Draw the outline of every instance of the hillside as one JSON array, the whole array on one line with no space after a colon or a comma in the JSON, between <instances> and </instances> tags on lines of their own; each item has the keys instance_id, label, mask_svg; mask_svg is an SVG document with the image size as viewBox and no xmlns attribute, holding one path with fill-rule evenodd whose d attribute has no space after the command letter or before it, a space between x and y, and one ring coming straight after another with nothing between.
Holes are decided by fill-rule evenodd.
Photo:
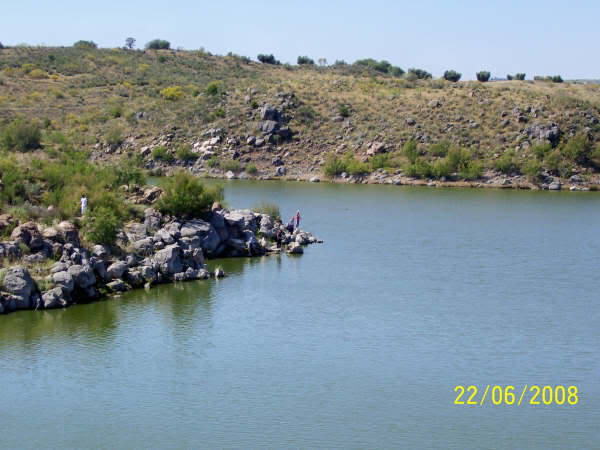
<instances>
[{"instance_id":1,"label":"hillside","mask_svg":"<svg viewBox=\"0 0 600 450\"><path fill-rule=\"evenodd\" d=\"M235 55L221 57L198 51L143 51L110 49L48 48L19 47L0 50L0 126L5 127L17 117L42 125L42 153L49 144L47 137L58 130L79 148L90 151L92 160L110 160L125 155L138 157L148 169L166 171L178 166L188 166L192 172L222 177L228 170L253 176L307 178L343 175L352 181L407 183L461 183L544 188L557 183L593 188L600 183L600 84L558 83L538 81L464 82L396 77L354 65L332 67L271 65L252 62Z\"/></svg>"}]
</instances>

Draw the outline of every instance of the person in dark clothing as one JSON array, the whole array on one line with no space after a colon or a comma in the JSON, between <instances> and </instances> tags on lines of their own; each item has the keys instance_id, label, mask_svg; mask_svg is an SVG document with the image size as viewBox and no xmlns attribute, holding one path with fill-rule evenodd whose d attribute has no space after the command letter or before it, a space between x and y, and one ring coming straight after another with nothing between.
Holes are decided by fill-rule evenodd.
<instances>
[{"instance_id":1,"label":"person in dark clothing","mask_svg":"<svg viewBox=\"0 0 600 450\"><path fill-rule=\"evenodd\" d=\"M277 248L281 248L282 240L282 233L280 228L278 226L276 233L276 238Z\"/></svg>"},{"instance_id":2,"label":"person in dark clothing","mask_svg":"<svg viewBox=\"0 0 600 450\"><path fill-rule=\"evenodd\" d=\"M288 223L286 229L287 227L288 232L292 233L294 230L294 226L295 218L293 215L292 217Z\"/></svg>"}]
</instances>

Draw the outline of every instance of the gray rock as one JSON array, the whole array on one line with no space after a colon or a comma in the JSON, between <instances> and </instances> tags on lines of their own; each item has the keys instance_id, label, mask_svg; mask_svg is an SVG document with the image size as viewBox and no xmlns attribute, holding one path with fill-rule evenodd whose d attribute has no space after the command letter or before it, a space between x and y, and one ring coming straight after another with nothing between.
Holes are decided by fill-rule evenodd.
<instances>
[{"instance_id":1,"label":"gray rock","mask_svg":"<svg viewBox=\"0 0 600 450\"><path fill-rule=\"evenodd\" d=\"M225 276L225 273L223 269L219 267L218 266L215 270L214 275L216 278L221 278Z\"/></svg>"},{"instance_id":2,"label":"gray rock","mask_svg":"<svg viewBox=\"0 0 600 450\"><path fill-rule=\"evenodd\" d=\"M26 269L20 266L15 266L4 269L4 276L0 290L10 294L14 297L15 305L15 309L25 309L30 308L30 297L36 290L35 283Z\"/></svg>"},{"instance_id":3,"label":"gray rock","mask_svg":"<svg viewBox=\"0 0 600 450\"><path fill-rule=\"evenodd\" d=\"M581 183L585 180L579 175L575 174L570 177L569 180L574 183Z\"/></svg>"},{"instance_id":4,"label":"gray rock","mask_svg":"<svg viewBox=\"0 0 600 450\"><path fill-rule=\"evenodd\" d=\"M561 185L560 181L555 181L551 183L550 184L548 187L549 190L561 190Z\"/></svg>"},{"instance_id":5,"label":"gray rock","mask_svg":"<svg viewBox=\"0 0 600 450\"><path fill-rule=\"evenodd\" d=\"M144 212L145 217L144 222L147 230L155 231L161 227L162 219L162 214L154 209L152 208L147 208Z\"/></svg>"},{"instance_id":6,"label":"gray rock","mask_svg":"<svg viewBox=\"0 0 600 450\"><path fill-rule=\"evenodd\" d=\"M135 252L144 255L150 255L153 251L154 245L154 241L149 237L132 242L132 247Z\"/></svg>"},{"instance_id":7,"label":"gray rock","mask_svg":"<svg viewBox=\"0 0 600 450\"><path fill-rule=\"evenodd\" d=\"M264 122L263 122L260 128L263 133L266 134L272 134L278 131L280 127L280 126L279 122L272 120L268 120Z\"/></svg>"},{"instance_id":8,"label":"gray rock","mask_svg":"<svg viewBox=\"0 0 600 450\"><path fill-rule=\"evenodd\" d=\"M123 292L127 290L128 288L125 282L121 280L114 280L106 285L107 288L112 292Z\"/></svg>"},{"instance_id":9,"label":"gray rock","mask_svg":"<svg viewBox=\"0 0 600 450\"><path fill-rule=\"evenodd\" d=\"M183 223L181 230L181 237L196 237L200 238L200 245L205 252L210 255L214 252L219 245L221 240L218 233L211 223L198 219L194 220Z\"/></svg>"},{"instance_id":10,"label":"gray rock","mask_svg":"<svg viewBox=\"0 0 600 450\"><path fill-rule=\"evenodd\" d=\"M303 248L300 244L296 242L293 242L287 245L287 253L290 254L303 254Z\"/></svg>"},{"instance_id":11,"label":"gray rock","mask_svg":"<svg viewBox=\"0 0 600 450\"><path fill-rule=\"evenodd\" d=\"M82 289L86 289L92 286L96 283L96 278L93 271L92 267L88 265L74 265L68 268L68 272L73 278L76 287L78 287Z\"/></svg>"},{"instance_id":12,"label":"gray rock","mask_svg":"<svg viewBox=\"0 0 600 450\"><path fill-rule=\"evenodd\" d=\"M320 182L320 178L316 176L310 178L310 182L314 183L318 183Z\"/></svg>"},{"instance_id":13,"label":"gray rock","mask_svg":"<svg viewBox=\"0 0 600 450\"><path fill-rule=\"evenodd\" d=\"M181 259L182 259L182 248L177 244L172 244L157 252L154 256L154 260L160 272L167 276L171 276L177 273L182 272L183 266Z\"/></svg>"},{"instance_id":14,"label":"gray rock","mask_svg":"<svg viewBox=\"0 0 600 450\"><path fill-rule=\"evenodd\" d=\"M256 140L255 138L254 145L256 147L262 147L265 143L265 139L261 138L257 138Z\"/></svg>"},{"instance_id":15,"label":"gray rock","mask_svg":"<svg viewBox=\"0 0 600 450\"><path fill-rule=\"evenodd\" d=\"M131 269L125 274L125 278L127 282L127 283L134 287L139 287L144 285L145 281L144 276L143 278L142 271L138 268L134 268L136 269Z\"/></svg>"},{"instance_id":16,"label":"gray rock","mask_svg":"<svg viewBox=\"0 0 600 450\"><path fill-rule=\"evenodd\" d=\"M68 293L63 287L59 286L46 292L41 296L42 304L43 308L48 309L65 307L69 305L69 300Z\"/></svg>"},{"instance_id":17,"label":"gray rock","mask_svg":"<svg viewBox=\"0 0 600 450\"><path fill-rule=\"evenodd\" d=\"M280 176L285 176L287 173L287 169L283 166L279 167L275 170L275 176L279 177Z\"/></svg>"},{"instance_id":18,"label":"gray rock","mask_svg":"<svg viewBox=\"0 0 600 450\"><path fill-rule=\"evenodd\" d=\"M272 106L268 104L265 104L260 110L260 114L261 120L266 121L275 121L279 122L281 118L281 114L277 109Z\"/></svg>"},{"instance_id":19,"label":"gray rock","mask_svg":"<svg viewBox=\"0 0 600 450\"><path fill-rule=\"evenodd\" d=\"M67 292L72 292L74 288L74 281L72 275L67 271L63 271L61 272L57 272L52 275L52 280L54 283L56 285L64 287Z\"/></svg>"},{"instance_id":20,"label":"gray rock","mask_svg":"<svg viewBox=\"0 0 600 450\"><path fill-rule=\"evenodd\" d=\"M107 269L107 272L110 279L118 279L122 277L124 273L128 270L129 267L126 262L122 261L117 261L109 266Z\"/></svg>"}]
</instances>

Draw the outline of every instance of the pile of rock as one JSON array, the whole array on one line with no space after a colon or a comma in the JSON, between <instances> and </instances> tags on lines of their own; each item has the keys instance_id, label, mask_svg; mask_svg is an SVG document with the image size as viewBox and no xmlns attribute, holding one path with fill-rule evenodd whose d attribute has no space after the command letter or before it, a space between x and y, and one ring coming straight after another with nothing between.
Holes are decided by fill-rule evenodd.
<instances>
[{"instance_id":1,"label":"pile of rock","mask_svg":"<svg viewBox=\"0 0 600 450\"><path fill-rule=\"evenodd\" d=\"M277 227L272 217L247 210L226 210L216 204L206 219L182 220L166 216L151 208L146 209L144 223L129 223L119 235L121 247L114 249L96 244L91 250L81 247L78 231L70 222L63 222L55 227L43 228L31 221L19 226L11 234L12 241L0 243L0 255L16 260L22 257L23 249L29 254L23 260L28 263L40 263L50 258L57 259L45 280L46 289L42 293L26 268L19 266L3 269L0 281L0 314L20 309L42 309L62 307L94 300L100 297L102 292L118 292L159 283L205 279L222 274L209 273L205 265L205 257L254 256L282 250L272 241L278 236ZM287 244L288 254L303 253L302 245L320 242L309 233L298 230L290 233L279 224L279 237L282 244ZM129 252L122 252L122 247L128 248Z\"/></svg>"}]
</instances>

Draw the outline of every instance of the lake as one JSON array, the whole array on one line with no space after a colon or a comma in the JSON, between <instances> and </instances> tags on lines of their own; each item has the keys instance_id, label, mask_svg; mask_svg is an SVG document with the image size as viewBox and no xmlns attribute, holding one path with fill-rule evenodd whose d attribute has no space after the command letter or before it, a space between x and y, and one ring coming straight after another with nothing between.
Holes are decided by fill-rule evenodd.
<instances>
[{"instance_id":1,"label":"lake","mask_svg":"<svg viewBox=\"0 0 600 450\"><path fill-rule=\"evenodd\" d=\"M600 241L600 196L593 193L507 191L242 181L226 182L226 200L231 207L248 207L262 201L279 203L285 221L299 208L304 218L300 226L324 240L324 244L309 246L303 256L273 256L209 261L223 266L230 276L225 279L159 286L150 290L130 292L117 299L53 311L23 311L0 317L0 366L3 375L1 448L368 448L593 448L600 442L600 357L600 296L598 292ZM455 385L512 385L578 385L578 405L455 406Z\"/></svg>"}]
</instances>

